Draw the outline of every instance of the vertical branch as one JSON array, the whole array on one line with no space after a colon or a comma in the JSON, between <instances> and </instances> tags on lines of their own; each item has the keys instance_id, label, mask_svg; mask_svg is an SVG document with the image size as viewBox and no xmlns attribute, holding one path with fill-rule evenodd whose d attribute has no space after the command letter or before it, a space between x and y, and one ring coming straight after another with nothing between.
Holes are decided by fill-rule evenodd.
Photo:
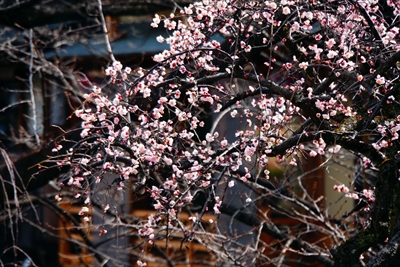
<instances>
[{"instance_id":1,"label":"vertical branch","mask_svg":"<svg viewBox=\"0 0 400 267\"><path fill-rule=\"evenodd\" d=\"M107 27L103 13L101 0L97 0L98 6L99 15L102 27L102 29L104 33L104 37L107 51L109 54L112 61L112 62L116 61L116 60L113 54L109 39L108 35L108 31Z\"/></svg>"},{"instance_id":2,"label":"vertical branch","mask_svg":"<svg viewBox=\"0 0 400 267\"><path fill-rule=\"evenodd\" d=\"M294 239L294 237L289 237L289 238L285 244L284 247L281 252L277 266L280 267L281 267L286 256L286 252L290 247L290 246L292 243Z\"/></svg>"},{"instance_id":3,"label":"vertical branch","mask_svg":"<svg viewBox=\"0 0 400 267\"><path fill-rule=\"evenodd\" d=\"M18 198L17 187L13 164L7 153L4 149L0 148L0 152L5 163L7 167L7 169L10 175L10 178L14 196L15 204L15 205L17 208L19 217L21 217L22 219L20 204L19 206ZM9 201L7 192L5 192L5 195L7 199L7 203ZM5 186L2 187L6 188Z\"/></svg>"},{"instance_id":4,"label":"vertical branch","mask_svg":"<svg viewBox=\"0 0 400 267\"><path fill-rule=\"evenodd\" d=\"M16 180L15 178L13 165L5 150L0 148L0 151L5 163L9 173L14 196L15 200L15 205L17 209L17 218L22 218L21 208L20 207L18 199L17 190ZM9 219L10 223L10 231L11 237L14 243L16 243L17 242L16 237L12 228L13 222L12 218L13 218L10 201L6 187L4 179L0 174L0 178L4 192L4 209L8 214ZM13 250L15 257L17 252L16 247L15 245Z\"/></svg>"},{"instance_id":5,"label":"vertical branch","mask_svg":"<svg viewBox=\"0 0 400 267\"><path fill-rule=\"evenodd\" d=\"M98 6L99 15L104 35L105 42L106 48L112 62L116 62L116 60L112 50L108 34L108 31L102 8L102 4L101 0L97 0ZM131 122L131 117L129 112L126 116L127 121L130 122ZM123 85L124 90L127 90L126 85L124 82ZM126 99L125 99L126 101L128 100Z\"/></svg>"},{"instance_id":6,"label":"vertical branch","mask_svg":"<svg viewBox=\"0 0 400 267\"><path fill-rule=\"evenodd\" d=\"M36 146L38 147L40 146L40 142L39 137L37 133L37 125L36 106L34 93L33 84L33 59L34 55L33 38L33 31L34 30L30 29L29 34L30 54L29 75L29 87L31 98L31 107L32 113L33 127L33 131L35 139Z\"/></svg>"}]
</instances>

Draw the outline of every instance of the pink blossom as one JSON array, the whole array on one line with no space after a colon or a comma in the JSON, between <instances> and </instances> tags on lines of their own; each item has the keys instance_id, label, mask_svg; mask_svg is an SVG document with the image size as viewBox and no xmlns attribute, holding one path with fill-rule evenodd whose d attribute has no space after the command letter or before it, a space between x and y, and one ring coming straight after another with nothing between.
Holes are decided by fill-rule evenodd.
<instances>
[{"instance_id":1,"label":"pink blossom","mask_svg":"<svg viewBox=\"0 0 400 267\"><path fill-rule=\"evenodd\" d=\"M379 75L377 75L376 79L375 79L377 84L380 85L384 85L385 83L385 78Z\"/></svg>"},{"instance_id":2,"label":"pink blossom","mask_svg":"<svg viewBox=\"0 0 400 267\"><path fill-rule=\"evenodd\" d=\"M80 211L79 214L80 215L85 215L83 214L89 212L89 208L85 206L83 206Z\"/></svg>"},{"instance_id":3,"label":"pink blossom","mask_svg":"<svg viewBox=\"0 0 400 267\"><path fill-rule=\"evenodd\" d=\"M122 66L121 62L117 61L115 61L114 60L113 65L114 70L118 72L119 71L121 71L123 66Z\"/></svg>"},{"instance_id":4,"label":"pink blossom","mask_svg":"<svg viewBox=\"0 0 400 267\"><path fill-rule=\"evenodd\" d=\"M289 7L285 6L284 8L283 6L282 13L285 15L289 15L290 13L291 12Z\"/></svg>"},{"instance_id":5,"label":"pink blossom","mask_svg":"<svg viewBox=\"0 0 400 267\"><path fill-rule=\"evenodd\" d=\"M339 192L348 193L350 192L349 188L343 184L339 185L336 185L332 188L335 190Z\"/></svg>"},{"instance_id":6,"label":"pink blossom","mask_svg":"<svg viewBox=\"0 0 400 267\"><path fill-rule=\"evenodd\" d=\"M245 156L251 157L254 153L256 149L255 147L251 146L246 146L246 147L244 152Z\"/></svg>"},{"instance_id":7,"label":"pink blossom","mask_svg":"<svg viewBox=\"0 0 400 267\"><path fill-rule=\"evenodd\" d=\"M173 161L169 158L164 156L164 162L168 165L172 165Z\"/></svg>"},{"instance_id":8,"label":"pink blossom","mask_svg":"<svg viewBox=\"0 0 400 267\"><path fill-rule=\"evenodd\" d=\"M214 141L214 137L209 133L207 133L206 136L206 140L209 142L213 142Z\"/></svg>"},{"instance_id":9,"label":"pink blossom","mask_svg":"<svg viewBox=\"0 0 400 267\"><path fill-rule=\"evenodd\" d=\"M121 131L121 135L122 139L126 139L129 138L129 128L128 126L124 126Z\"/></svg>"},{"instance_id":10,"label":"pink blossom","mask_svg":"<svg viewBox=\"0 0 400 267\"><path fill-rule=\"evenodd\" d=\"M86 158L81 158L80 163L83 165L88 165L86 164L90 162L90 159Z\"/></svg>"},{"instance_id":11,"label":"pink blossom","mask_svg":"<svg viewBox=\"0 0 400 267\"><path fill-rule=\"evenodd\" d=\"M161 22L160 17L157 13L153 19L153 22L151 24L152 27L157 28L158 28L158 24Z\"/></svg>"},{"instance_id":12,"label":"pink blossom","mask_svg":"<svg viewBox=\"0 0 400 267\"><path fill-rule=\"evenodd\" d=\"M309 152L309 154L312 158L313 157L317 156L318 153L316 151L312 150Z\"/></svg>"},{"instance_id":13,"label":"pink blossom","mask_svg":"<svg viewBox=\"0 0 400 267\"><path fill-rule=\"evenodd\" d=\"M336 41L333 39L329 39L329 40L325 42L327 49L331 50L330 49L336 44Z\"/></svg>"},{"instance_id":14,"label":"pink blossom","mask_svg":"<svg viewBox=\"0 0 400 267\"><path fill-rule=\"evenodd\" d=\"M163 43L165 39L164 38L164 37L160 35L156 38L159 43Z\"/></svg>"},{"instance_id":15,"label":"pink blossom","mask_svg":"<svg viewBox=\"0 0 400 267\"><path fill-rule=\"evenodd\" d=\"M164 56L161 54L156 54L155 56L154 54L153 60L156 62L160 62L164 60Z\"/></svg>"},{"instance_id":16,"label":"pink blossom","mask_svg":"<svg viewBox=\"0 0 400 267\"><path fill-rule=\"evenodd\" d=\"M308 68L308 62L301 62L300 64L299 62L299 67L305 70Z\"/></svg>"},{"instance_id":17,"label":"pink blossom","mask_svg":"<svg viewBox=\"0 0 400 267\"><path fill-rule=\"evenodd\" d=\"M129 67L125 67L124 71L126 74L130 74L131 72L131 68Z\"/></svg>"},{"instance_id":18,"label":"pink blossom","mask_svg":"<svg viewBox=\"0 0 400 267\"><path fill-rule=\"evenodd\" d=\"M338 55L337 51L331 50L329 50L327 56L330 60L331 59L337 56Z\"/></svg>"}]
</instances>

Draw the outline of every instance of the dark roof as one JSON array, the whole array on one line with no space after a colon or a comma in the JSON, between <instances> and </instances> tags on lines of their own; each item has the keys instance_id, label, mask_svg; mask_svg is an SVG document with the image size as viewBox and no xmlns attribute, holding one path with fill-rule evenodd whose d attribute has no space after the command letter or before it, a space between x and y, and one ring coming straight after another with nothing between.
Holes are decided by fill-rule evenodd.
<instances>
[{"instance_id":1,"label":"dark roof","mask_svg":"<svg viewBox=\"0 0 400 267\"><path fill-rule=\"evenodd\" d=\"M159 43L156 39L157 36L161 35L166 38L168 35L165 29L161 28L152 28L149 21L144 22L118 25L118 30L122 36L116 40L111 42L112 50L115 56L120 56L145 53L148 54L155 54L169 48L169 45L165 43ZM84 42L69 45L65 45L60 48L45 51L44 55L48 58L56 56L60 58L69 57L108 56L108 54L104 40L96 39L89 39Z\"/></svg>"},{"instance_id":2,"label":"dark roof","mask_svg":"<svg viewBox=\"0 0 400 267\"><path fill-rule=\"evenodd\" d=\"M97 24L97 29L90 29L70 37L64 32L73 31L80 32L81 22L77 21L66 21L62 23L54 23L34 28L34 38L44 42L46 47L42 47L42 52L47 59L58 58L107 57L108 55L105 43L104 37ZM157 28L150 27L151 18L149 17L143 20L118 24L118 31L119 37L110 43L114 55L119 58L124 56L145 54L149 55L153 55L169 48L169 46L166 42L160 43L156 40L157 36L162 36L166 39L169 35L168 31L161 26ZM23 29L0 25L4 29L0 36L0 43L9 43L20 51L29 51L29 32ZM217 35L212 38L222 43L224 39L221 35ZM65 41L65 44L57 45L57 44ZM21 54L22 58L26 54ZM46 45L46 38L48 43Z\"/></svg>"}]
</instances>

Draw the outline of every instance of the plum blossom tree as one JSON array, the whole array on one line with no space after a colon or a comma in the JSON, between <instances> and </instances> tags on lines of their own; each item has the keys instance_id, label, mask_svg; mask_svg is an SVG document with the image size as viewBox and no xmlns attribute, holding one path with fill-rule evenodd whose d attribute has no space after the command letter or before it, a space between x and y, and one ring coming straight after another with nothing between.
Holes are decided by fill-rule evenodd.
<instances>
[{"instance_id":1,"label":"plum blossom tree","mask_svg":"<svg viewBox=\"0 0 400 267\"><path fill-rule=\"evenodd\" d=\"M205 245L216 257L214 264L218 266L288 266L317 263L321 266L395 266L399 259L400 223L399 141L400 119L399 111L400 3L394 0L282 1L222 1L204 0L193 3L170 15L155 15L151 26L165 28L167 36L159 36L156 41L168 43L170 48L154 56L154 64L150 69L124 67L116 60L105 70L111 84L103 87L94 86L74 115L82 120L79 140L68 139L68 134L55 141L52 157L46 164L52 168L67 166L69 171L58 180L58 185L83 203L79 214L87 221L91 222L90 209L100 207L104 214L112 214L119 222L103 220L99 225L99 235L107 239L107 224L122 227L140 241L132 252L139 267L159 260L173 267L175 263L163 253L157 256L150 253L162 240L167 248L171 238L180 238L182 248L195 241ZM349 167L355 173L349 184L338 183L331 190L357 203L355 209L339 218L329 213L326 197L315 194L305 178L308 173L328 168L332 162L339 162L350 153L354 158ZM141 196L140 191L150 198L154 212L145 220L132 220L120 214L107 197L102 199L94 189L104 183L107 192L127 192L133 188L135 196ZM300 227L279 228L272 218L272 214L279 214L295 220ZM118 262L92 247L92 251L105 262ZM190 213L190 221L180 221L180 213ZM283 170L280 176L273 173L276 164ZM317 162L312 171L304 166L313 161ZM61 192L56 195L57 201L65 198L67 193ZM216 217L207 222L202 218L209 213ZM237 193L237 205L233 205L232 191ZM200 202L199 192L206 196ZM204 225L215 224L211 230ZM310 238L316 232L318 239Z\"/></svg>"}]
</instances>

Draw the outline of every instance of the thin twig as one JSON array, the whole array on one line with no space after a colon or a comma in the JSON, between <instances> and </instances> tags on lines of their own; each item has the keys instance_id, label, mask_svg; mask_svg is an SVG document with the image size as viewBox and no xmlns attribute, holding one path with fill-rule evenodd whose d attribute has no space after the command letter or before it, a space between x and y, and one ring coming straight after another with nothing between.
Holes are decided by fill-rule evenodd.
<instances>
[{"instance_id":1,"label":"thin twig","mask_svg":"<svg viewBox=\"0 0 400 267\"><path fill-rule=\"evenodd\" d=\"M40 145L40 141L39 137L37 133L37 126L36 105L34 92L33 85L33 61L34 55L33 36L33 32L32 27L29 31L29 35L30 53L29 75L29 89L30 91L31 99L30 103L32 112L33 128L33 133L35 137L36 145L38 148Z\"/></svg>"}]
</instances>

